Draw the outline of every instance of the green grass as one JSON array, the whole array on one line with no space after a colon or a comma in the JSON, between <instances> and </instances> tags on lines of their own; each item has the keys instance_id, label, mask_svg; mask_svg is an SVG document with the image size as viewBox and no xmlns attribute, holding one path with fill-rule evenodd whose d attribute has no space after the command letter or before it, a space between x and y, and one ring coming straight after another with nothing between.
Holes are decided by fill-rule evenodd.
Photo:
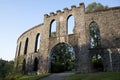
<instances>
[{"instance_id":1,"label":"green grass","mask_svg":"<svg viewBox=\"0 0 120 80\"><path fill-rule=\"evenodd\" d=\"M22 76L17 79L14 80L36 80L47 76L47 74L41 74L43 75L38 75L30 76L26 75Z\"/></svg>"},{"instance_id":2,"label":"green grass","mask_svg":"<svg viewBox=\"0 0 120 80\"><path fill-rule=\"evenodd\" d=\"M27 75L19 74L15 73L17 74L10 74L3 79L0 79L1 80L37 80L44 77L48 76L50 74L46 74L34 75Z\"/></svg>"},{"instance_id":3,"label":"green grass","mask_svg":"<svg viewBox=\"0 0 120 80\"><path fill-rule=\"evenodd\" d=\"M66 78L65 80L120 80L120 72L101 72L99 73L83 73L85 74L81 73L76 73Z\"/></svg>"}]
</instances>

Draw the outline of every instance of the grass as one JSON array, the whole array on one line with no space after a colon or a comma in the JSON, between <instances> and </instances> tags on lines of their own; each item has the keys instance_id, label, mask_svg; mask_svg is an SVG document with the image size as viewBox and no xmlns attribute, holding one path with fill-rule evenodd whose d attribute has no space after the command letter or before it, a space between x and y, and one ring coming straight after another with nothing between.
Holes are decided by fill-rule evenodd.
<instances>
[{"instance_id":1,"label":"grass","mask_svg":"<svg viewBox=\"0 0 120 80\"><path fill-rule=\"evenodd\" d=\"M66 78L65 80L120 80L120 72L101 72L99 73L83 73L85 74L81 73L76 73Z\"/></svg>"},{"instance_id":2,"label":"grass","mask_svg":"<svg viewBox=\"0 0 120 80\"><path fill-rule=\"evenodd\" d=\"M47 74L43 74L41 75L35 75L31 76L25 75L20 77L14 80L38 80L39 79L47 76Z\"/></svg>"},{"instance_id":3,"label":"grass","mask_svg":"<svg viewBox=\"0 0 120 80\"><path fill-rule=\"evenodd\" d=\"M1 80L36 80L40 79L49 75L50 74L46 74L34 75L25 75L17 73L15 74L10 74L3 79L0 79Z\"/></svg>"}]
</instances>

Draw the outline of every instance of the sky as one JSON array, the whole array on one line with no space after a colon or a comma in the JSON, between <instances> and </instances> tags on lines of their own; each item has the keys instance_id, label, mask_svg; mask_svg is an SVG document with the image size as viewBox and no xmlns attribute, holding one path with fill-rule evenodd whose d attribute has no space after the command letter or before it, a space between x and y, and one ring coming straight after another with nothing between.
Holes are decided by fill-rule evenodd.
<instances>
[{"instance_id":1,"label":"sky","mask_svg":"<svg viewBox=\"0 0 120 80\"><path fill-rule=\"evenodd\" d=\"M63 8L67 8L71 9L71 5L74 5L79 6L79 3L84 2L85 6L85 7L89 4L93 2L95 2L100 3L104 5L108 5L110 7L120 6L120 0L0 0L0 58L6 60L14 60L16 49L17 44L16 43L18 38L22 33L38 24L43 23L44 19L44 14L49 14L51 12L56 12L58 10L62 10L63 12Z\"/></svg>"}]
</instances>

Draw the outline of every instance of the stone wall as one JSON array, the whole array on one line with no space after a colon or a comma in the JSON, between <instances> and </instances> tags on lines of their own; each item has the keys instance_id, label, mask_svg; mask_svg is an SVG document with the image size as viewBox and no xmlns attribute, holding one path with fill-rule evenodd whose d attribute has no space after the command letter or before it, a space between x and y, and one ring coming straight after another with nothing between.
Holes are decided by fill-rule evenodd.
<instances>
[{"instance_id":1,"label":"stone wall","mask_svg":"<svg viewBox=\"0 0 120 80\"><path fill-rule=\"evenodd\" d=\"M113 60L112 65L113 65L111 69L110 60L108 57L109 55L109 51L104 50L107 49L115 48L120 48L120 42L119 44L120 38L120 7L111 8L103 10L90 12L85 12L85 7L83 3L80 3L79 7L74 6L76 5L71 6L71 9L66 8L65 7L63 11L58 10L56 13L51 12L50 15L46 14L44 16L44 23L36 26L23 33L18 39L17 42L17 46L15 60L15 66L23 65L23 61L24 59L26 60L26 64L25 64L27 73L28 72L29 73L35 72L33 70L35 57L36 58L38 59L38 68L37 73L46 73L50 71L50 65L51 51L54 46L60 43L65 43L69 44L74 48L76 60L76 70L82 72L92 72L92 65L90 60L92 55L96 53L97 52L103 55L105 64L105 71L109 71L111 70L116 71L120 71L119 66L120 68L119 59L120 59L116 54L114 51L111 58L112 62ZM102 46L101 50L90 50L90 41L89 26L91 22L95 21L99 26L101 39ZM70 16L73 16L74 18L74 34L72 34L68 35L67 32L68 32L67 28L68 26L67 21ZM51 25L53 20L57 21L56 22L56 37L50 37L50 33ZM35 46L36 37L39 32L40 34L40 48L38 52L34 52ZM24 54L25 42L28 37L28 41L27 54ZM22 57L21 61L16 59L21 56L23 56ZM117 55L119 55L119 52L117 52ZM20 42L21 44L21 49L20 46ZM18 54L19 52L19 56Z\"/></svg>"},{"instance_id":2,"label":"stone wall","mask_svg":"<svg viewBox=\"0 0 120 80\"><path fill-rule=\"evenodd\" d=\"M100 49L89 49L90 55L89 53L89 58L91 62L91 64L90 62L91 68L92 68L92 61L91 61L93 56L95 55L99 55L98 54L102 57L104 69L104 71L120 71L120 50L119 52L120 49L118 48L108 48L104 49L106 48L102 48ZM94 69L92 69L90 69L92 70Z\"/></svg>"},{"instance_id":3,"label":"stone wall","mask_svg":"<svg viewBox=\"0 0 120 80\"><path fill-rule=\"evenodd\" d=\"M120 38L120 24L119 26L120 22L120 8L118 7L114 7L116 8L111 8L104 10L99 11L91 12L86 13L85 18L86 29L88 41L89 44L89 34L90 36L89 31L89 26L92 21L94 21L99 25L101 40L102 44L102 48L109 48L107 47L111 48L116 47L120 47L120 42L119 44Z\"/></svg>"}]
</instances>

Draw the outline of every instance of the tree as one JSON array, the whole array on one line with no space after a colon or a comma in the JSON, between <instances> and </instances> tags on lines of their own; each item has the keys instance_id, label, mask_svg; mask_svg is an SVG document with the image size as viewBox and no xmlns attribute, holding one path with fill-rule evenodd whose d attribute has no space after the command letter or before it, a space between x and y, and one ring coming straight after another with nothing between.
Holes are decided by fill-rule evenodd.
<instances>
[{"instance_id":1,"label":"tree","mask_svg":"<svg viewBox=\"0 0 120 80\"><path fill-rule=\"evenodd\" d=\"M0 59L0 79L1 80L1 79L4 80L5 76L6 78L11 72L12 74L14 63L13 61L7 61Z\"/></svg>"},{"instance_id":2,"label":"tree","mask_svg":"<svg viewBox=\"0 0 120 80\"><path fill-rule=\"evenodd\" d=\"M72 47L67 44L63 43L61 43L57 45L52 49L51 55L52 53L51 58L52 56L51 63L51 72L59 72L68 71L72 69L73 69L74 65L74 58L75 60L74 53Z\"/></svg>"},{"instance_id":3,"label":"tree","mask_svg":"<svg viewBox=\"0 0 120 80\"><path fill-rule=\"evenodd\" d=\"M90 25L90 42L91 46L89 47L94 48L100 48L101 46L101 40L100 42L101 38L100 40L100 34L99 27L97 23L93 21Z\"/></svg>"},{"instance_id":4,"label":"tree","mask_svg":"<svg viewBox=\"0 0 120 80\"><path fill-rule=\"evenodd\" d=\"M94 3L89 4L86 9L87 12L98 10L105 9L109 8L107 7L109 6L104 6L100 3L92 2Z\"/></svg>"}]
</instances>

